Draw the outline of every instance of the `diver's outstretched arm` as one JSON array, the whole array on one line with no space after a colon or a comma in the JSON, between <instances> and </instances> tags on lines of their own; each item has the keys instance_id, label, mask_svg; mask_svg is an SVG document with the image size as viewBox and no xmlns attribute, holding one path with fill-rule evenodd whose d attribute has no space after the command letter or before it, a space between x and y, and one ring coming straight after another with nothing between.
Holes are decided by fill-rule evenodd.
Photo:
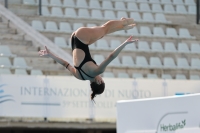
<instances>
[{"instance_id":1,"label":"diver's outstretched arm","mask_svg":"<svg viewBox=\"0 0 200 133\"><path fill-rule=\"evenodd\" d=\"M75 71L74 67L73 67L66 61L59 57L53 53L45 46L45 50L41 50L38 52L40 56L47 57L49 57L53 59L57 62L65 67L74 75L75 75Z\"/></svg>"},{"instance_id":2,"label":"diver's outstretched arm","mask_svg":"<svg viewBox=\"0 0 200 133\"><path fill-rule=\"evenodd\" d=\"M98 67L98 68L93 71L95 75L98 75L104 72L108 64L117 57L123 48L128 44L138 41L138 39L132 40L133 37L131 35L126 41L119 46L105 59Z\"/></svg>"}]
</instances>

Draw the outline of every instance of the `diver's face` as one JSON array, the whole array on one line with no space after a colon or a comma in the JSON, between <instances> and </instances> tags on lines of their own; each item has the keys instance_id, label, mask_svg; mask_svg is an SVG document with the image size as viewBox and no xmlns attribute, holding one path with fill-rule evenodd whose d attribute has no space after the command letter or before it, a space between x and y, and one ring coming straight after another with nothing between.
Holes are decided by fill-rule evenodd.
<instances>
[{"instance_id":1,"label":"diver's face","mask_svg":"<svg viewBox=\"0 0 200 133\"><path fill-rule=\"evenodd\" d=\"M101 76L99 74L97 77L96 75L94 82L96 82L98 84L104 83L104 82Z\"/></svg>"}]
</instances>

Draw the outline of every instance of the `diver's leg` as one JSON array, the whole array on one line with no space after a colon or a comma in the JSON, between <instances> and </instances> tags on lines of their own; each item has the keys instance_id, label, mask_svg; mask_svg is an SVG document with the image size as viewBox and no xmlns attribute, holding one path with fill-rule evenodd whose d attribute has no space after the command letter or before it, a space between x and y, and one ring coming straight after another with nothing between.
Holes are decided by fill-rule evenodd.
<instances>
[{"instance_id":1,"label":"diver's leg","mask_svg":"<svg viewBox=\"0 0 200 133\"><path fill-rule=\"evenodd\" d=\"M135 25L133 19L127 18L129 19L123 18L120 20L112 20L107 22L101 26L93 27L90 28L86 27L82 27L75 31L75 33L76 37L80 39L83 43L88 44L88 45L93 43L107 34L120 30L127 30L133 28Z\"/></svg>"}]
</instances>

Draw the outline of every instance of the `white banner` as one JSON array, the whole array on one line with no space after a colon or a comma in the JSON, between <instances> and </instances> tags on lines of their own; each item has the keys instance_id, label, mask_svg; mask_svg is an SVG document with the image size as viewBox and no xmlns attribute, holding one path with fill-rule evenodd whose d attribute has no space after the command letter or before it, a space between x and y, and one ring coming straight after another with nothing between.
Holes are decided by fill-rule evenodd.
<instances>
[{"instance_id":1,"label":"white banner","mask_svg":"<svg viewBox=\"0 0 200 133\"><path fill-rule=\"evenodd\" d=\"M197 101L200 101L200 94L190 94L192 95L166 97L164 98L153 98L149 99L120 101L117 104L117 133L151 133L174 133L178 130L184 129L187 128L199 128L200 120L200 103Z\"/></svg>"},{"instance_id":2,"label":"white banner","mask_svg":"<svg viewBox=\"0 0 200 133\"><path fill-rule=\"evenodd\" d=\"M137 99L145 98L158 97L170 95L175 95L175 93L187 94L188 93L196 93L200 92L200 81L191 81L181 80L183 81L169 80L166 81L162 80L148 80L142 79L138 80L130 79L116 79L104 78L106 88L102 95L96 95L95 100L96 104L93 104L90 99L91 91L89 81L84 81L78 80L72 77L56 76L55 77L51 76L46 77L44 76L28 76L6 75L0 75L0 116L8 116L31 117L44 117L69 118L76 119L80 118L86 119L91 118L98 119L102 119L103 121L116 120L116 101L120 100Z\"/></svg>"}]
</instances>

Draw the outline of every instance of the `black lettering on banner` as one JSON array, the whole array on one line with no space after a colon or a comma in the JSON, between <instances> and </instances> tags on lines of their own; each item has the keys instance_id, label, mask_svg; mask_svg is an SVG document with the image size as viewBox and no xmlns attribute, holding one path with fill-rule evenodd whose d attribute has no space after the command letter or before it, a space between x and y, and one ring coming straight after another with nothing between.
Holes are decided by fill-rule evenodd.
<instances>
[{"instance_id":1,"label":"black lettering on banner","mask_svg":"<svg viewBox=\"0 0 200 133\"><path fill-rule=\"evenodd\" d=\"M78 107L82 108L84 103L82 102L84 101L80 101L80 106Z\"/></svg>"},{"instance_id":2,"label":"black lettering on banner","mask_svg":"<svg viewBox=\"0 0 200 133\"><path fill-rule=\"evenodd\" d=\"M107 90L105 92L105 97L109 97L110 96L110 92L111 91Z\"/></svg>"},{"instance_id":3,"label":"black lettering on banner","mask_svg":"<svg viewBox=\"0 0 200 133\"><path fill-rule=\"evenodd\" d=\"M77 108L88 108L90 105L90 101L63 101L62 103L62 107L67 107L70 108L68 107ZM113 102L102 101L98 101L94 106L96 108L102 108L106 109L107 107L107 109L115 107L115 103Z\"/></svg>"},{"instance_id":4,"label":"black lettering on banner","mask_svg":"<svg viewBox=\"0 0 200 133\"><path fill-rule=\"evenodd\" d=\"M143 90L139 90L140 98L143 98Z\"/></svg>"},{"instance_id":5,"label":"black lettering on banner","mask_svg":"<svg viewBox=\"0 0 200 133\"><path fill-rule=\"evenodd\" d=\"M87 108L88 106L88 102L86 101L81 101L81 108Z\"/></svg>"},{"instance_id":6,"label":"black lettering on banner","mask_svg":"<svg viewBox=\"0 0 200 133\"><path fill-rule=\"evenodd\" d=\"M174 124L170 124L170 122L168 125L160 124L160 131L166 131L164 132L169 131L177 131L175 130L180 129L184 128L184 127L186 124L186 120L183 120L182 123L180 122Z\"/></svg>"},{"instance_id":7,"label":"black lettering on banner","mask_svg":"<svg viewBox=\"0 0 200 133\"><path fill-rule=\"evenodd\" d=\"M78 97L80 94L80 93L79 89L74 89L73 92L73 96L74 96Z\"/></svg>"},{"instance_id":8,"label":"black lettering on banner","mask_svg":"<svg viewBox=\"0 0 200 133\"><path fill-rule=\"evenodd\" d=\"M67 94L69 89L64 89L65 91L64 92L64 96L69 96Z\"/></svg>"},{"instance_id":9,"label":"black lettering on banner","mask_svg":"<svg viewBox=\"0 0 200 133\"><path fill-rule=\"evenodd\" d=\"M78 108L79 107L78 102L79 101L73 101L72 104L73 102L73 107L77 107Z\"/></svg>"},{"instance_id":10,"label":"black lettering on banner","mask_svg":"<svg viewBox=\"0 0 200 133\"><path fill-rule=\"evenodd\" d=\"M63 101L62 106L65 107L69 107L71 102L67 101Z\"/></svg>"},{"instance_id":11,"label":"black lettering on banner","mask_svg":"<svg viewBox=\"0 0 200 133\"><path fill-rule=\"evenodd\" d=\"M87 90L85 89L81 89L81 96L89 96L87 94Z\"/></svg>"},{"instance_id":12,"label":"black lettering on banner","mask_svg":"<svg viewBox=\"0 0 200 133\"><path fill-rule=\"evenodd\" d=\"M23 87L21 87L21 95L23 95Z\"/></svg>"},{"instance_id":13,"label":"black lettering on banner","mask_svg":"<svg viewBox=\"0 0 200 133\"><path fill-rule=\"evenodd\" d=\"M118 90L118 97L124 97L124 93L122 91L124 90Z\"/></svg>"},{"instance_id":14,"label":"black lettering on banner","mask_svg":"<svg viewBox=\"0 0 200 133\"><path fill-rule=\"evenodd\" d=\"M34 91L34 95L37 95L37 87L33 87Z\"/></svg>"},{"instance_id":15,"label":"black lettering on banner","mask_svg":"<svg viewBox=\"0 0 200 133\"><path fill-rule=\"evenodd\" d=\"M173 126L169 124L169 126L168 126L170 131L173 131Z\"/></svg>"},{"instance_id":16,"label":"black lettering on banner","mask_svg":"<svg viewBox=\"0 0 200 133\"><path fill-rule=\"evenodd\" d=\"M43 96L43 89L41 88L39 88L39 96Z\"/></svg>"},{"instance_id":17,"label":"black lettering on banner","mask_svg":"<svg viewBox=\"0 0 200 133\"><path fill-rule=\"evenodd\" d=\"M58 93L57 95L60 96L64 96L61 88L60 90L59 88Z\"/></svg>"},{"instance_id":18,"label":"black lettering on banner","mask_svg":"<svg viewBox=\"0 0 200 133\"><path fill-rule=\"evenodd\" d=\"M139 90L133 89L135 90L118 90L118 97L121 98L121 97L126 98L131 98L135 99L140 98L147 98L151 97L151 92L148 90ZM112 95L113 97L114 95L114 91Z\"/></svg>"},{"instance_id":19,"label":"black lettering on banner","mask_svg":"<svg viewBox=\"0 0 200 133\"><path fill-rule=\"evenodd\" d=\"M91 94L89 93L90 91L86 89L72 88L52 88L42 87L44 88L38 87L23 87L22 85L20 92L21 90L21 95L25 95L42 96L54 96L71 97L86 97ZM151 91L147 90L139 90L133 89L135 90L117 90L117 97L120 98L129 98L133 99L142 98L147 98L151 97ZM112 90L113 89L109 90L104 90L106 91L102 94L104 95L100 95L97 97L114 98L115 96L115 94L116 90Z\"/></svg>"},{"instance_id":20,"label":"black lettering on banner","mask_svg":"<svg viewBox=\"0 0 200 133\"><path fill-rule=\"evenodd\" d=\"M114 106L113 102L106 102L108 101L104 102L106 101L102 101L97 103L96 103L95 107L100 108L113 108Z\"/></svg>"},{"instance_id":21,"label":"black lettering on banner","mask_svg":"<svg viewBox=\"0 0 200 133\"><path fill-rule=\"evenodd\" d=\"M51 97L52 95L56 96L57 92L56 93L57 89L53 89L51 88L49 89L50 91Z\"/></svg>"},{"instance_id":22,"label":"black lettering on banner","mask_svg":"<svg viewBox=\"0 0 200 133\"><path fill-rule=\"evenodd\" d=\"M118 90L118 97L129 98L131 98L131 95L133 95L130 90Z\"/></svg>"},{"instance_id":23,"label":"black lettering on banner","mask_svg":"<svg viewBox=\"0 0 200 133\"><path fill-rule=\"evenodd\" d=\"M168 131L169 126L165 126L164 124L165 131Z\"/></svg>"},{"instance_id":24,"label":"black lettering on banner","mask_svg":"<svg viewBox=\"0 0 200 133\"><path fill-rule=\"evenodd\" d=\"M113 89L112 92L113 97L115 97L115 91Z\"/></svg>"},{"instance_id":25,"label":"black lettering on banner","mask_svg":"<svg viewBox=\"0 0 200 133\"><path fill-rule=\"evenodd\" d=\"M148 90L144 92L145 99L146 98L150 98L151 96L151 91Z\"/></svg>"},{"instance_id":26,"label":"black lettering on banner","mask_svg":"<svg viewBox=\"0 0 200 133\"><path fill-rule=\"evenodd\" d=\"M138 91L135 89L134 88L132 95L133 99L137 99L139 96L139 91Z\"/></svg>"},{"instance_id":27,"label":"black lettering on banner","mask_svg":"<svg viewBox=\"0 0 200 133\"><path fill-rule=\"evenodd\" d=\"M44 89L44 95L46 96L50 96L49 91L48 93L48 88L46 86Z\"/></svg>"},{"instance_id":28,"label":"black lettering on banner","mask_svg":"<svg viewBox=\"0 0 200 133\"><path fill-rule=\"evenodd\" d=\"M74 96L72 94L72 90L74 89L70 89L70 96Z\"/></svg>"},{"instance_id":29,"label":"black lettering on banner","mask_svg":"<svg viewBox=\"0 0 200 133\"><path fill-rule=\"evenodd\" d=\"M79 96L83 97L87 97L88 95L89 94L87 89L71 88L56 88L40 87L25 87L21 86L20 89L20 93L21 95L25 95L42 96L54 96L71 97L79 97ZM111 95L110 93L109 95Z\"/></svg>"},{"instance_id":30,"label":"black lettering on banner","mask_svg":"<svg viewBox=\"0 0 200 133\"><path fill-rule=\"evenodd\" d=\"M27 89L29 88L24 87L24 94L25 96L28 92L28 95L31 95L31 88Z\"/></svg>"}]
</instances>

